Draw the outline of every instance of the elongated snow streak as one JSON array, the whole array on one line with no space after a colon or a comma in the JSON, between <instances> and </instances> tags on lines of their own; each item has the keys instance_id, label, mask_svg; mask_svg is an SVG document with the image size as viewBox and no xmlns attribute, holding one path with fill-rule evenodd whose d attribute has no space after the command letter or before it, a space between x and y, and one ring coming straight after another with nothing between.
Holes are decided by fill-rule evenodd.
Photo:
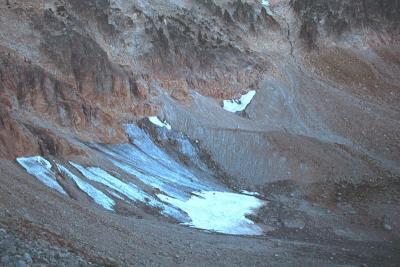
<instances>
[{"instance_id":1,"label":"elongated snow streak","mask_svg":"<svg viewBox=\"0 0 400 267\"><path fill-rule=\"evenodd\" d=\"M65 195L68 195L57 181L55 174L51 169L51 163L47 161L47 160L40 156L34 156L32 157L20 157L16 159L17 162L23 167L24 167L27 172L34 176L44 184L49 187Z\"/></svg>"},{"instance_id":2,"label":"elongated snow streak","mask_svg":"<svg viewBox=\"0 0 400 267\"><path fill-rule=\"evenodd\" d=\"M233 113L238 112L240 112L246 109L247 106L249 105L256 93L256 91L252 90L250 91L244 95L242 95L240 99L228 100L224 100L223 103L223 108L228 111Z\"/></svg>"},{"instance_id":3,"label":"elongated snow streak","mask_svg":"<svg viewBox=\"0 0 400 267\"><path fill-rule=\"evenodd\" d=\"M70 178L75 181L75 182L79 188L93 199L95 203L96 203L108 210L112 210L113 212L113 206L115 205L115 201L99 190L90 184L84 181L75 175L66 168L63 166L59 164L57 164L57 166L60 172L61 172Z\"/></svg>"},{"instance_id":4,"label":"elongated snow streak","mask_svg":"<svg viewBox=\"0 0 400 267\"><path fill-rule=\"evenodd\" d=\"M92 167L86 168L74 162L69 163L76 168L80 173L90 180L100 183L125 196L132 201L136 201L141 202L150 206L155 207L161 209L161 214L177 219L179 221L188 221L188 217L178 210L163 203L156 199L139 188L135 185L130 183L125 183L100 168L96 167Z\"/></svg>"},{"instance_id":5,"label":"elongated snow streak","mask_svg":"<svg viewBox=\"0 0 400 267\"><path fill-rule=\"evenodd\" d=\"M90 180L100 183L110 188L134 201L145 202L147 197L149 197L147 194L135 186L131 186L125 183L111 175L107 172L99 168L95 167L86 168L74 162L69 162L73 166L87 178Z\"/></svg>"},{"instance_id":6,"label":"elongated snow streak","mask_svg":"<svg viewBox=\"0 0 400 267\"><path fill-rule=\"evenodd\" d=\"M193 196L189 200L183 201L162 195L157 195L160 199L181 209L187 213L191 219L191 223L182 223L197 228L228 234L239 235L261 235L263 232L261 228L245 217L245 215L253 214L254 210L259 208L264 205L263 201L251 196L227 192L203 191Z\"/></svg>"},{"instance_id":7,"label":"elongated snow streak","mask_svg":"<svg viewBox=\"0 0 400 267\"><path fill-rule=\"evenodd\" d=\"M172 158L152 141L149 135L136 125L130 124L126 124L124 127L127 134L133 140L132 144L137 147L123 145L118 147L130 154L129 156L135 159L132 163L136 162L140 160L142 165L148 168L153 166L154 171L158 171L158 174L164 174L168 177L175 177L174 182L185 183L187 186L199 184L201 183L195 175Z\"/></svg>"},{"instance_id":8,"label":"elongated snow streak","mask_svg":"<svg viewBox=\"0 0 400 267\"><path fill-rule=\"evenodd\" d=\"M170 125L170 124L165 121L163 122L156 116L150 116L152 117L148 117L149 121L155 125L160 127L164 127L168 130L171 130L172 129Z\"/></svg>"},{"instance_id":9,"label":"elongated snow streak","mask_svg":"<svg viewBox=\"0 0 400 267\"><path fill-rule=\"evenodd\" d=\"M244 190L242 190L241 193L244 194L252 196L259 196L261 195L257 192L252 192Z\"/></svg>"},{"instance_id":10,"label":"elongated snow streak","mask_svg":"<svg viewBox=\"0 0 400 267\"><path fill-rule=\"evenodd\" d=\"M121 200L124 200L124 198L120 195L112 190L107 190L107 192L111 194L113 196Z\"/></svg>"}]
</instances>

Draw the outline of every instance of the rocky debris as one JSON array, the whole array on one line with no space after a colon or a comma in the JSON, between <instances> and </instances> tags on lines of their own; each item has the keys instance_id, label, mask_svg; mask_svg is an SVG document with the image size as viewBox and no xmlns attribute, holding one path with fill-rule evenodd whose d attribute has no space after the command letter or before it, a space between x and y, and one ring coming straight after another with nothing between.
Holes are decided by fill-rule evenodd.
<instances>
[{"instance_id":1,"label":"rocky debris","mask_svg":"<svg viewBox=\"0 0 400 267\"><path fill-rule=\"evenodd\" d=\"M235 1L233 4L235 10L233 15L235 19L235 20L248 24L254 22L255 18L255 11L253 7L249 3L245 2L244 3L240 0Z\"/></svg>"},{"instance_id":2,"label":"rocky debris","mask_svg":"<svg viewBox=\"0 0 400 267\"><path fill-rule=\"evenodd\" d=\"M23 240L12 233L9 232L4 229L0 229L0 265L4 266L26 267L53 266L101 266L103 265L90 262L80 256L64 248L53 245L43 240Z\"/></svg>"},{"instance_id":3,"label":"rocky debris","mask_svg":"<svg viewBox=\"0 0 400 267\"><path fill-rule=\"evenodd\" d=\"M291 229L302 230L305 226L306 224L304 220L303 219L294 217L293 219L292 215L290 218L284 218L282 221L284 227Z\"/></svg>"},{"instance_id":4,"label":"rocky debris","mask_svg":"<svg viewBox=\"0 0 400 267\"><path fill-rule=\"evenodd\" d=\"M233 23L233 19L232 19L231 15L228 10L225 10L224 13L223 17L224 17L225 22L229 24Z\"/></svg>"},{"instance_id":5,"label":"rocky debris","mask_svg":"<svg viewBox=\"0 0 400 267\"><path fill-rule=\"evenodd\" d=\"M383 224L383 229L387 231L391 231L392 229L391 225L390 225L386 223Z\"/></svg>"},{"instance_id":6,"label":"rocky debris","mask_svg":"<svg viewBox=\"0 0 400 267\"><path fill-rule=\"evenodd\" d=\"M385 231L390 232L393 230L393 226L391 225L393 225L390 221L389 217L388 216L384 216L382 222L382 226Z\"/></svg>"}]
</instances>

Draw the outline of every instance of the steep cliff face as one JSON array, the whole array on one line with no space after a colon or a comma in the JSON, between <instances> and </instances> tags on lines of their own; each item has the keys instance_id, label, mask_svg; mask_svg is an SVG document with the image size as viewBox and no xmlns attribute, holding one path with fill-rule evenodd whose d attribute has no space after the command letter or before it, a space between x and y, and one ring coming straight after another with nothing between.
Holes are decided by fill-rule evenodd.
<instances>
[{"instance_id":1,"label":"steep cliff face","mask_svg":"<svg viewBox=\"0 0 400 267\"><path fill-rule=\"evenodd\" d=\"M256 56L247 48L246 41L240 36L258 21L257 30L277 26L263 8L254 9L253 5L243 5L241 1L227 11L228 3L218 6L218 10L209 15L210 5L206 2L202 3L170 2L165 3L141 1L38 1L33 4L22 1L8 1L1 4L1 58L2 118L11 121L16 120L14 129L3 128L3 136L22 136L26 145L15 142L14 148L2 149L2 155L12 157L21 153L34 151L36 142L28 137L31 133L27 130L21 130L26 122L21 123L14 113L23 112L55 124L78 134L85 132L95 133L84 135L86 140L94 140L102 142L120 142L124 140L120 128L121 122L134 120L139 116L156 114L159 105L149 99L160 88L180 101L188 101L188 90L196 90L202 94L218 98L228 98L250 87L257 88L262 76L269 67L267 60ZM221 10L228 12L235 20L226 23ZM26 146L31 146L32 150L26 150ZM190 11L197 8L197 14Z\"/></svg>"},{"instance_id":2,"label":"steep cliff face","mask_svg":"<svg viewBox=\"0 0 400 267\"><path fill-rule=\"evenodd\" d=\"M300 36L309 48L315 47L317 40L332 37L336 38L341 37L347 33L351 35L362 35L367 41L373 41L378 45L381 43L388 44L394 41L398 42L400 15L400 1L396 0L390 0L376 1L372 0L340 1L333 0L325 1L317 1L309 0L305 1L297 0L292 0L290 3L296 13L301 21ZM368 34L375 35L368 38Z\"/></svg>"},{"instance_id":3,"label":"steep cliff face","mask_svg":"<svg viewBox=\"0 0 400 267\"><path fill-rule=\"evenodd\" d=\"M255 101L257 107L247 110L248 122L235 115L229 127L222 123L229 115L218 111L209 124L224 131L239 127L244 123L246 131L255 131L254 136L263 136L268 131L289 131L273 141L263 137L260 146L271 144L276 147L253 153L250 144L244 146L240 131L228 138L207 139L215 131L195 133L197 116L191 117L192 123L178 116L174 122L183 130L202 139L215 158L226 166L236 154L235 167L223 166L233 176L251 175L258 186L266 181L307 177L357 176L368 177L380 176L384 170L352 173L351 167L341 168L348 161L346 153L333 144L338 143L353 151L356 163L351 163L365 170L363 161L357 158L363 155L378 161L377 166L394 166L398 155L392 147L396 126L391 120L396 118L395 106L398 101L398 71L396 41L398 31L396 1L386 1L379 4L368 1L271 1L272 6L267 7L256 1L131 1L102 1L44 1L31 4L21 1L2 3L1 73L2 155L11 159L15 156L40 152L61 155L84 153L72 140L76 137L85 142L120 143L127 139L120 125L148 116L158 114L174 118L173 112L163 108L169 98L178 103L191 106L194 99L192 92L218 100L232 98L249 89L256 89L259 93ZM352 125L344 127L338 112L324 112L320 105L326 96L319 90L304 89L321 87L335 98L331 103L353 113L352 117L342 114ZM352 103L332 91L338 85L345 93L364 101L371 111L360 111ZM369 119L384 116L370 131L355 123L361 118ZM241 155L233 153L236 146L255 159L244 162L240 160ZM297 134L315 139L312 145L301 145L305 140L295 141ZM332 153L340 155L334 163L331 156L319 156L327 145ZM282 152L285 146L294 143L300 146L291 152ZM319 47L319 52L302 52L302 42L309 48ZM300 160L297 151L304 149L304 153L314 156ZM371 98L381 104L382 111L372 107ZM356 45L364 50L350 50L348 45ZM271 92L272 87L281 92L280 97ZM309 107L322 110L318 116ZM282 155L291 163L279 162ZM379 48L372 40L378 40L383 45ZM370 38L372 32L383 38ZM302 62L291 60L300 57ZM297 71L292 65L300 65ZM340 173L332 170L347 170ZM380 138L385 134L391 138ZM222 145L225 149L214 149Z\"/></svg>"},{"instance_id":4,"label":"steep cliff face","mask_svg":"<svg viewBox=\"0 0 400 267\"><path fill-rule=\"evenodd\" d=\"M181 130L202 140L207 148L229 174L238 179L247 174L252 176L252 185L261 185L267 181L293 179L302 181L351 176L356 180L379 176L388 171L397 173L396 163L399 156L395 148L399 72L397 40L398 28L397 1L384 1L379 4L373 1L272 1L268 7L258 1L105 1L39 1L32 4L25 1L12 1L1 4L0 75L2 126L1 156L12 159L16 156L27 154L46 153L60 156L83 153L73 139L86 142L119 143L128 141L121 125L155 114L170 117ZM258 95L243 117L227 114L216 101L232 98L249 89L257 89ZM266 148L253 154L251 142L243 147L242 129L251 132L249 140L262 138L259 145ZM196 131L197 122L204 115L210 119L203 124L207 130ZM181 109L180 105L191 108L189 118L174 112ZM193 105L200 96L213 98L210 103ZM236 147L254 159L242 162ZM369 130L357 122L361 120L374 121ZM375 161L376 168L364 168L371 160ZM214 128L220 132L220 139L207 138L216 134ZM308 52L302 51L304 42L308 48L319 48ZM359 171L354 172L351 166L359 166ZM298 151L311 157L300 157ZM332 155L338 155L337 160L331 161ZM323 155L328 146L330 155ZM356 101L363 101L360 109ZM349 157L355 161L348 165ZM236 161L235 167L227 166Z\"/></svg>"}]
</instances>

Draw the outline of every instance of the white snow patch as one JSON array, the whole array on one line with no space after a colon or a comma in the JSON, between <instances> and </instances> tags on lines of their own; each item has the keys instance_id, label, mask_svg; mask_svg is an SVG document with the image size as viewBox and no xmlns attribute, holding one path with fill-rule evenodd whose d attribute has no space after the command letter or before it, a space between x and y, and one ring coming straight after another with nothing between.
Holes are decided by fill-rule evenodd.
<instances>
[{"instance_id":1,"label":"white snow patch","mask_svg":"<svg viewBox=\"0 0 400 267\"><path fill-rule=\"evenodd\" d=\"M261 195L257 192L252 192L244 190L242 190L241 193L252 196L259 196Z\"/></svg>"},{"instance_id":2,"label":"white snow patch","mask_svg":"<svg viewBox=\"0 0 400 267\"><path fill-rule=\"evenodd\" d=\"M164 120L163 122L156 116L150 116L152 117L148 117L149 121L155 125L160 127L164 127L168 130L171 130L172 129L169 123Z\"/></svg>"},{"instance_id":3,"label":"white snow patch","mask_svg":"<svg viewBox=\"0 0 400 267\"><path fill-rule=\"evenodd\" d=\"M110 188L134 201L138 201L145 202L147 194L135 186L131 186L127 184L116 178L100 168L95 167L85 168L82 166L73 162L69 162L73 166L87 178L90 180L100 183Z\"/></svg>"},{"instance_id":4,"label":"white snow patch","mask_svg":"<svg viewBox=\"0 0 400 267\"><path fill-rule=\"evenodd\" d=\"M171 183L165 182L157 178L150 175L143 174L143 173L137 170L132 166L125 164L115 160L112 160L112 163L119 168L128 174L132 175L140 180L144 183L165 193L176 198L180 198L184 197L184 192L183 192L177 188L175 184Z\"/></svg>"},{"instance_id":5,"label":"white snow patch","mask_svg":"<svg viewBox=\"0 0 400 267\"><path fill-rule=\"evenodd\" d=\"M263 6L268 7L270 6L269 0L262 0L261 2Z\"/></svg>"},{"instance_id":6,"label":"white snow patch","mask_svg":"<svg viewBox=\"0 0 400 267\"><path fill-rule=\"evenodd\" d=\"M233 113L238 112L245 110L248 105L252 100L256 93L256 91L254 90L252 90L250 91L244 95L242 95L240 99L226 100L223 101L223 108L228 111Z\"/></svg>"},{"instance_id":7,"label":"white snow patch","mask_svg":"<svg viewBox=\"0 0 400 267\"><path fill-rule=\"evenodd\" d=\"M73 180L81 190L91 197L94 201L96 203L108 210L112 210L113 212L113 206L115 205L115 201L99 190L90 184L84 181L75 175L66 168L63 166L59 164L57 164L57 166L60 172L61 172Z\"/></svg>"},{"instance_id":8,"label":"white snow patch","mask_svg":"<svg viewBox=\"0 0 400 267\"><path fill-rule=\"evenodd\" d=\"M131 183L126 183L116 178L100 168L96 167L90 167L86 168L74 162L69 162L73 166L87 178L96 182L101 183L119 193L125 196L132 201L136 201L141 202L150 206L155 207L161 209L161 214L175 218L180 221L187 221L186 216L182 212L159 201L139 188L135 185Z\"/></svg>"},{"instance_id":9,"label":"white snow patch","mask_svg":"<svg viewBox=\"0 0 400 267\"><path fill-rule=\"evenodd\" d=\"M203 191L192 196L188 201L183 201L159 194L158 197L162 200L175 206L186 212L190 217L192 221L189 223L182 223L197 228L228 234L239 235L260 235L263 233L261 228L245 217L244 215L253 214L254 210L259 208L264 205L263 201L251 196L228 192L207 191Z\"/></svg>"},{"instance_id":10,"label":"white snow patch","mask_svg":"<svg viewBox=\"0 0 400 267\"><path fill-rule=\"evenodd\" d=\"M270 8L271 6L269 0L262 0L261 3L265 8L269 14L270 12L271 14L271 8Z\"/></svg>"},{"instance_id":11,"label":"white snow patch","mask_svg":"<svg viewBox=\"0 0 400 267\"><path fill-rule=\"evenodd\" d=\"M27 172L34 176L44 184L49 187L65 195L68 195L57 181L55 177L55 173L51 169L51 163L44 158L40 156L34 156L32 157L20 157L16 159L19 164L24 167Z\"/></svg>"}]
</instances>

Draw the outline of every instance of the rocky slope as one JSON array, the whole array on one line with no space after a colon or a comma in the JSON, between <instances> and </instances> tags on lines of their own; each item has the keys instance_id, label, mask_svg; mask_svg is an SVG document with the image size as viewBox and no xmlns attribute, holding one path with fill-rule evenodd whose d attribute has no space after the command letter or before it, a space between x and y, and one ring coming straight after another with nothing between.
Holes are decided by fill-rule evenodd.
<instances>
[{"instance_id":1,"label":"rocky slope","mask_svg":"<svg viewBox=\"0 0 400 267\"><path fill-rule=\"evenodd\" d=\"M371 0L355 1L306 1L294 0L290 3L301 22L299 38L303 39L309 48L315 48L317 40L325 39L329 38L338 39L351 35L351 38L345 38L348 44L351 39L360 38L366 38L367 41L376 45L398 42L399 28L400 2L395 0L375 1Z\"/></svg>"},{"instance_id":2,"label":"rocky slope","mask_svg":"<svg viewBox=\"0 0 400 267\"><path fill-rule=\"evenodd\" d=\"M116 265L133 265L143 254L142 265L204 263L208 265L290 265L295 256L304 264L380 264L395 265L399 240L400 112L400 90L399 1L291 0L260 1L256 0L167 0L111 0L42 0L36 1L10 0L0 2L0 147L1 209L8 212L0 222L9 228L17 218L22 218L58 234L78 247L86 247L96 264L106 264L97 256L104 253ZM106 186L91 181L71 165L70 160L89 167L101 167L109 173L142 189L146 196L159 201L160 190L139 177L162 177L157 168L182 182L173 189L187 196L194 193L194 177L215 189L237 192L241 190L256 191L268 204L250 217L267 234L259 238L235 237L204 233L174 225L176 218L163 218L159 209L129 200L120 201L106 190ZM15 158L39 155L49 161L51 171L69 196L65 198L46 188L20 168ZM63 164L77 176L104 192L117 203L112 215L101 209L64 173L57 169L57 164ZM232 113L222 108L222 101L239 97L250 90L257 92L244 111ZM148 138L127 132L126 123L138 124ZM147 122L149 115L161 118L161 128ZM114 164L116 159L138 172L129 172ZM109 251L106 240L112 237L117 245ZM189 247L179 242L182 237L195 246ZM164 119L170 123L172 130L167 132ZM217 255L207 260L210 250ZM71 261L78 261L75 255L71 255Z\"/></svg>"},{"instance_id":3,"label":"rocky slope","mask_svg":"<svg viewBox=\"0 0 400 267\"><path fill-rule=\"evenodd\" d=\"M236 43L243 37L235 36L234 32L248 31L237 26L226 27L224 16L217 13L209 15L210 8L206 3L196 2L189 4L176 2L166 3L139 1L128 3L124 1L40 1L33 4L22 1L2 2L2 37L1 41L2 77L1 81L3 125L6 130L3 135L15 135L18 141L14 147L6 149L2 156L14 156L39 150L37 134L24 125L30 122L10 123L16 120L12 110L28 111L29 116L36 115L59 126L74 130L79 134L87 131L91 133L81 138L110 142L123 142L119 125L125 121L134 120L135 116L155 114L158 106L149 99L155 94L153 87L159 87L181 101L185 101L189 90L195 89L205 95L221 98L234 95L250 86L256 86L269 65L261 58L249 56L249 51ZM267 27L270 17L264 12L256 18L260 21L260 27ZM208 16L194 15L190 10L195 7ZM235 17L240 20L243 7L238 6ZM251 8L252 17L257 13Z\"/></svg>"}]
</instances>

